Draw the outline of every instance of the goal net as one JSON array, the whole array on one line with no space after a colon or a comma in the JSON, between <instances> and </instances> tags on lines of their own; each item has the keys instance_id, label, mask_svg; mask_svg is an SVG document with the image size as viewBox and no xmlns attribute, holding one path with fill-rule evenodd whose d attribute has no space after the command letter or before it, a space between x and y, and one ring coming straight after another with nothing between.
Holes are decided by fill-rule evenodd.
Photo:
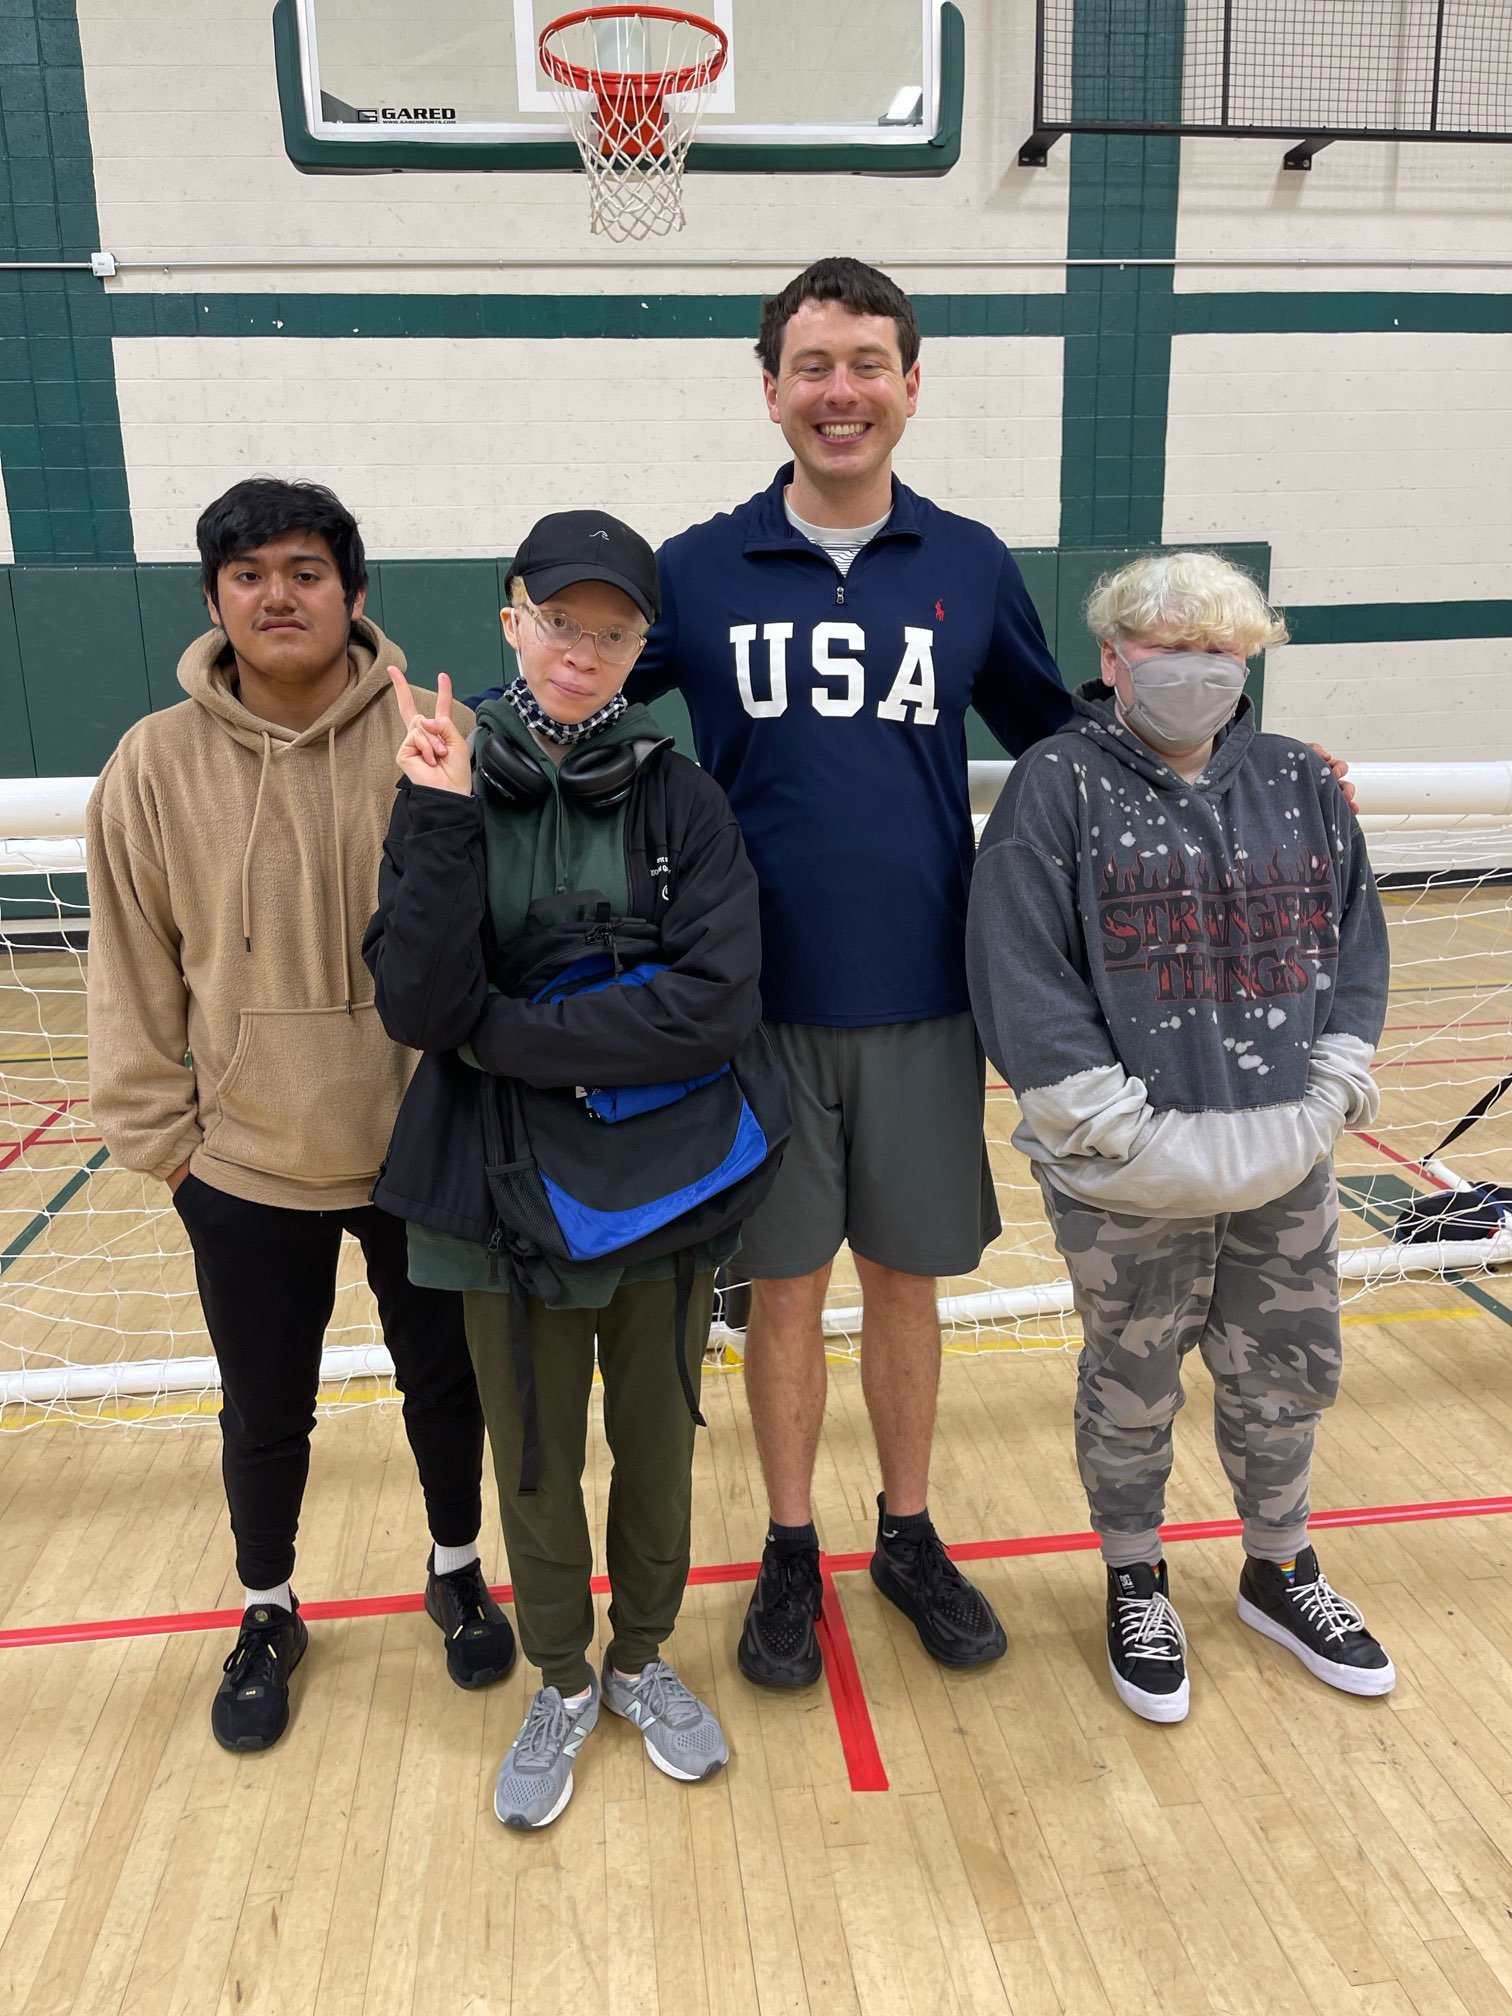
<instances>
[{"instance_id":1,"label":"goal net","mask_svg":"<svg viewBox=\"0 0 1512 2016\"><path fill-rule=\"evenodd\" d=\"M0 1428L46 1420L178 1422L215 1416L219 1391L185 1235L162 1185L113 1164L90 1119L85 1004L88 934L82 829L89 779L0 783ZM1512 1265L1512 1223L1467 1240L1406 1244L1391 1235L1405 1206L1463 1183L1512 1185L1512 1092L1437 1162L1425 1166L1444 1134L1512 1069L1512 764L1355 766L1355 775L1390 927L1393 959L1389 1020L1376 1065L1383 1096L1379 1121L1340 1142L1344 1292L1352 1319L1424 1318L1464 1295L1501 1298L1496 1271ZM1080 1340L1068 1288L1028 1166L1011 1146L1018 1106L989 1069L987 1128L1004 1231L973 1276L941 1282L941 1310L950 1352L1061 1349ZM386 1398L389 1368L354 1243L345 1241L337 1306L326 1338L323 1401L354 1404ZM859 1345L860 1296L845 1253L835 1267L824 1325L833 1351L848 1355ZM974 796L985 811L1005 766L975 765ZM717 1323L713 1347L729 1363L739 1357L739 1330ZM739 1292L729 1296L726 1315L740 1317Z\"/></svg>"}]
</instances>

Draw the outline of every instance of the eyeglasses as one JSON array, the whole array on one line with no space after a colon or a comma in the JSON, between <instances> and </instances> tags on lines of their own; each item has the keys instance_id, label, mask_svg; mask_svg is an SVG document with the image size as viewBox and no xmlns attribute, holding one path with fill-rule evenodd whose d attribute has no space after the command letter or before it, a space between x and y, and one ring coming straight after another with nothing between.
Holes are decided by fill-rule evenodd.
<instances>
[{"instance_id":1,"label":"eyeglasses","mask_svg":"<svg viewBox=\"0 0 1512 2016\"><path fill-rule=\"evenodd\" d=\"M544 611L527 602L523 605L533 619L537 635L544 645L564 652L577 644L585 634L584 626L563 611ZM628 665L638 656L646 641L644 634L620 625L612 625L590 632L599 655L607 664Z\"/></svg>"}]
</instances>

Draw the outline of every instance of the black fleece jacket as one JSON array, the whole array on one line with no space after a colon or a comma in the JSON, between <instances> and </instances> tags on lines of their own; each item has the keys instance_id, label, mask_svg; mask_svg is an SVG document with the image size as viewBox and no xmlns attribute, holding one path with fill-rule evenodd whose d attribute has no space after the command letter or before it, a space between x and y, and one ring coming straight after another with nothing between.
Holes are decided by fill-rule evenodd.
<instances>
[{"instance_id":1,"label":"black fleece jacket","mask_svg":"<svg viewBox=\"0 0 1512 2016\"><path fill-rule=\"evenodd\" d=\"M391 1038L424 1053L400 1112L373 1200L405 1219L469 1240L486 1242L495 1220L485 1172L478 1070L456 1054L465 1043L483 1071L540 1086L652 1084L714 1071L731 1059L759 1022L760 927L756 880L724 793L699 767L668 750L639 771L623 816L630 914L658 924L666 968L643 987L578 994L555 1004L513 998L490 987L486 952L487 886L483 808L477 798L399 784L380 870L378 908L365 933L362 956L374 978L377 1011Z\"/></svg>"}]
</instances>

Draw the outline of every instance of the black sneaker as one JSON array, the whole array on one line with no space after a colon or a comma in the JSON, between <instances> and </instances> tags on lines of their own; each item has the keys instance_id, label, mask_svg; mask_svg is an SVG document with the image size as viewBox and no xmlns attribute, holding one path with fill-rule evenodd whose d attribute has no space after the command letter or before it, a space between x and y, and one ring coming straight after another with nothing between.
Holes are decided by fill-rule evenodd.
<instances>
[{"instance_id":1,"label":"black sneaker","mask_svg":"<svg viewBox=\"0 0 1512 2016\"><path fill-rule=\"evenodd\" d=\"M478 1559L457 1570L439 1576L435 1571L433 1554L429 1563L424 1609L445 1634L448 1675L463 1689L479 1689L507 1676L516 1661L516 1641L511 1625L489 1591Z\"/></svg>"},{"instance_id":2,"label":"black sneaker","mask_svg":"<svg viewBox=\"0 0 1512 2016\"><path fill-rule=\"evenodd\" d=\"M1338 1689L1359 1696L1381 1696L1394 1689L1396 1674L1391 1660L1366 1627L1360 1609L1332 1589L1320 1569L1312 1546L1301 1550L1290 1572L1277 1564L1246 1557L1238 1591L1238 1615L1244 1623L1294 1654L1313 1676Z\"/></svg>"},{"instance_id":3,"label":"black sneaker","mask_svg":"<svg viewBox=\"0 0 1512 2016\"><path fill-rule=\"evenodd\" d=\"M780 1551L769 1537L763 1553L759 1574L749 1603L737 1651L738 1667L752 1683L777 1688L801 1688L812 1684L821 1676L822 1658L816 1630L823 1599L818 1547Z\"/></svg>"},{"instance_id":4,"label":"black sneaker","mask_svg":"<svg viewBox=\"0 0 1512 2016\"><path fill-rule=\"evenodd\" d=\"M870 1565L871 1579L880 1592L913 1622L928 1653L943 1665L966 1668L989 1663L1007 1652L1007 1635L987 1599L951 1561L930 1520L917 1527L889 1528L882 1494L878 1494L878 1540Z\"/></svg>"},{"instance_id":5,"label":"black sneaker","mask_svg":"<svg viewBox=\"0 0 1512 2016\"><path fill-rule=\"evenodd\" d=\"M212 1732L219 1745L230 1751L257 1751L271 1746L283 1733L289 1721L289 1679L309 1644L307 1629L299 1615L297 1599L293 1599L293 1610L274 1605L248 1607L243 1614L238 1641L223 1666L224 1677L212 1702Z\"/></svg>"},{"instance_id":6,"label":"black sneaker","mask_svg":"<svg viewBox=\"0 0 1512 2016\"><path fill-rule=\"evenodd\" d=\"M1184 1665L1185 1633L1169 1597L1166 1563L1153 1567L1146 1563L1107 1569L1107 1654L1114 1689L1125 1705L1142 1718L1155 1723L1174 1723L1186 1718L1189 1708L1189 1685Z\"/></svg>"}]
</instances>

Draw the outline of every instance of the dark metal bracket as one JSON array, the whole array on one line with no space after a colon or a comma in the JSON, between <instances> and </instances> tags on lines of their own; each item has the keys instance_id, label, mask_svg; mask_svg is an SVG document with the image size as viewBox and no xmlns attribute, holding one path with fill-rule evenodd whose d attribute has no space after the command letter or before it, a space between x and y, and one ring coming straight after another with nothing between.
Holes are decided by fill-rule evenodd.
<instances>
[{"instance_id":1,"label":"dark metal bracket","mask_svg":"<svg viewBox=\"0 0 1512 2016\"><path fill-rule=\"evenodd\" d=\"M1283 158L1283 169L1302 171L1311 171L1314 156L1322 149L1334 143L1335 136L1323 136L1315 135L1309 137L1287 151Z\"/></svg>"},{"instance_id":2,"label":"dark metal bracket","mask_svg":"<svg viewBox=\"0 0 1512 2016\"><path fill-rule=\"evenodd\" d=\"M1049 150L1063 134L1065 129L1037 126L1034 131L1018 150L1017 162L1020 167L1041 168L1048 165Z\"/></svg>"}]
</instances>

